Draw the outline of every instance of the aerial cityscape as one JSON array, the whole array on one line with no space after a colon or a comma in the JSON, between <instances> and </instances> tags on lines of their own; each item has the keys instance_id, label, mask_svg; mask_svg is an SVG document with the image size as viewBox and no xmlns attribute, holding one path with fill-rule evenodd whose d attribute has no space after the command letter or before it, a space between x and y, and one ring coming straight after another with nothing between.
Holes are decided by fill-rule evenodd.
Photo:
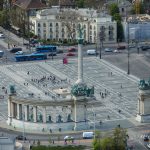
<instances>
[{"instance_id":1,"label":"aerial cityscape","mask_svg":"<svg viewBox=\"0 0 150 150\"><path fill-rule=\"evenodd\" d=\"M146 150L150 149L150 4L149 0L1 0L0 5L0 80L0 150Z\"/></svg>"}]
</instances>

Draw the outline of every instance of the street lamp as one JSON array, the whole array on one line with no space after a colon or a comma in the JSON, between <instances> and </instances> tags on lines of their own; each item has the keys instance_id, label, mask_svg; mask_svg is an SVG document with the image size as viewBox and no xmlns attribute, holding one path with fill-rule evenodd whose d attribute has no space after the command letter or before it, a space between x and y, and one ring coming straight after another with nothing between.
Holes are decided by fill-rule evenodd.
<instances>
[{"instance_id":1,"label":"street lamp","mask_svg":"<svg viewBox=\"0 0 150 150\"><path fill-rule=\"evenodd\" d=\"M101 25L99 34L100 42L100 52L99 56L101 60L101 55L103 47L103 42L105 34L104 35L105 29L105 28L106 27L102 26Z\"/></svg>"},{"instance_id":2,"label":"street lamp","mask_svg":"<svg viewBox=\"0 0 150 150\"><path fill-rule=\"evenodd\" d=\"M129 22L127 20L127 27L128 31L127 34L128 32L127 39L127 46L128 50L127 48L128 52L128 68L127 73L129 76L130 72L130 64L129 59L130 55L129 50Z\"/></svg>"},{"instance_id":3,"label":"street lamp","mask_svg":"<svg viewBox=\"0 0 150 150\"><path fill-rule=\"evenodd\" d=\"M96 127L95 124L95 118L96 114L94 110L94 107L92 105L92 110L94 118L94 140L95 138L95 131Z\"/></svg>"}]
</instances>

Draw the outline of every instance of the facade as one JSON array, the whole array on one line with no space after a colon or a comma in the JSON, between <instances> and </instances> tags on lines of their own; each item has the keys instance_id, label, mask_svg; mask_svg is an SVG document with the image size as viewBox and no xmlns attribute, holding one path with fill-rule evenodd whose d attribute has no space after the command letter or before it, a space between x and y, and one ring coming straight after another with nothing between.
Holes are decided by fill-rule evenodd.
<instances>
[{"instance_id":1,"label":"facade","mask_svg":"<svg viewBox=\"0 0 150 150\"><path fill-rule=\"evenodd\" d=\"M128 34L128 26L129 28L129 37L130 41L141 42L145 41L149 41L150 39L150 16L146 14L145 15L131 16L128 17L127 22L125 21L123 22L124 30L125 39L127 40Z\"/></svg>"},{"instance_id":2,"label":"facade","mask_svg":"<svg viewBox=\"0 0 150 150\"><path fill-rule=\"evenodd\" d=\"M30 17L30 21L31 25L30 27L32 32L40 38L43 39L48 39L58 41L67 39L68 40L77 40L78 35L78 31L77 28L79 24L84 27L84 32L83 37L86 42L95 43L99 40L99 33L101 28L105 29L104 30L104 43L115 43L117 38L116 31L116 22L112 20L111 16L104 14L98 14L96 10L82 9L63 9L63 10L56 7L54 8L38 11L35 17ZM71 12L77 15L77 19L82 19L80 20L61 20L60 17L62 15L62 11L65 15L65 11L66 12L70 13ZM66 22L70 22L70 27L74 28L73 29L71 34L69 34L69 30L67 27ZM68 13L66 13L65 18L67 14Z\"/></svg>"}]
</instances>

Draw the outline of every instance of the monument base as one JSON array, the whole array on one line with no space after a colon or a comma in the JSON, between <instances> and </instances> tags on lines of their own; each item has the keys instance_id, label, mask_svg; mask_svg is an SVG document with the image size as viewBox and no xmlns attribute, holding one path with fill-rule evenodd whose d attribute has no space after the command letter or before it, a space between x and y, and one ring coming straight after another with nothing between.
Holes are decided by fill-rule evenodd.
<instances>
[{"instance_id":1,"label":"monument base","mask_svg":"<svg viewBox=\"0 0 150 150\"><path fill-rule=\"evenodd\" d=\"M137 114L136 119L138 122L145 123L150 123L150 114L148 115L143 115Z\"/></svg>"}]
</instances>

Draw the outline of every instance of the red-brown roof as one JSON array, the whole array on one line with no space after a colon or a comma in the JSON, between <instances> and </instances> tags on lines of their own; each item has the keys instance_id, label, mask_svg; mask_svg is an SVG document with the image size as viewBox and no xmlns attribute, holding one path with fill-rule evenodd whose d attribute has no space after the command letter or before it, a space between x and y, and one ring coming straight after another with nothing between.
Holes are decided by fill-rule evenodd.
<instances>
[{"instance_id":1,"label":"red-brown roof","mask_svg":"<svg viewBox=\"0 0 150 150\"><path fill-rule=\"evenodd\" d=\"M25 10L32 9L40 9L48 7L39 0L18 0L13 4Z\"/></svg>"}]
</instances>

